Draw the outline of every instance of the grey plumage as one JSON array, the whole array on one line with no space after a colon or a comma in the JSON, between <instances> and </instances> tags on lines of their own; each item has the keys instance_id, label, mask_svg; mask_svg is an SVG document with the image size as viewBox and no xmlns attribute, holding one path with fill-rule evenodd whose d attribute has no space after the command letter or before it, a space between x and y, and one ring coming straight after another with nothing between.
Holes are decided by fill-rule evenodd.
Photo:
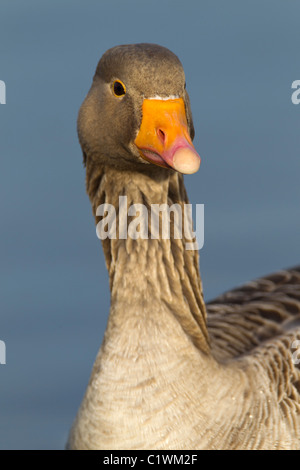
<instances>
[{"instance_id":1,"label":"grey plumage","mask_svg":"<svg viewBox=\"0 0 300 470\"><path fill-rule=\"evenodd\" d=\"M82 449L300 449L300 370L295 346L300 339L300 267L286 270L250 283L225 294L204 306L197 251L187 251L184 247L185 239L166 240L144 239L133 240L105 239L103 245L111 286L111 309L104 341L95 362L89 385L70 434L68 448ZM141 125L143 100L158 95L163 98L178 96L184 100L188 132L193 139L194 130L183 70L178 58L168 50L156 45L142 44L116 47L105 53L98 65L91 89L80 110L78 122L78 131L86 166L86 182L94 213L99 205L106 202L119 208L118 195L127 195L128 203L183 205L188 202L182 175L169 167L163 168L143 160L134 142ZM112 84L117 78L126 85L126 94L121 99L112 96Z\"/></svg>"}]
</instances>

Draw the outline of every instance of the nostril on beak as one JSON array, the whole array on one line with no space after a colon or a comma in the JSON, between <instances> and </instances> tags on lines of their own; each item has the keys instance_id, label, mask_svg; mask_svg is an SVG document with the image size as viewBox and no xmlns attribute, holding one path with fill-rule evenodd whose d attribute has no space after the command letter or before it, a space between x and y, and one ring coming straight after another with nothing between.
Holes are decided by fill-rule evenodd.
<instances>
[{"instance_id":1,"label":"nostril on beak","mask_svg":"<svg viewBox=\"0 0 300 470\"><path fill-rule=\"evenodd\" d=\"M161 129L157 129L157 134L162 143L164 144L166 139L165 132Z\"/></svg>"}]
</instances>

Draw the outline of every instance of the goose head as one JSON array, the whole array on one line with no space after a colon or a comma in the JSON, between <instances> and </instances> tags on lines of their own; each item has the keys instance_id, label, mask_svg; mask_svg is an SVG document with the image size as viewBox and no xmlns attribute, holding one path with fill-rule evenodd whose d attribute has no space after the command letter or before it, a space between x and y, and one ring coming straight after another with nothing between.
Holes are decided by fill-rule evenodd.
<instances>
[{"instance_id":1,"label":"goose head","mask_svg":"<svg viewBox=\"0 0 300 470\"><path fill-rule=\"evenodd\" d=\"M148 171L154 167L170 171L176 171L186 174L195 173L200 165L200 158L193 145L194 130L188 94L185 87L185 75L181 63L176 55L164 47L152 44L120 45L108 50L99 61L91 88L80 109L78 119L78 133L85 163L93 162L93 164L108 165L123 169L135 167L138 171Z\"/></svg>"}]
</instances>

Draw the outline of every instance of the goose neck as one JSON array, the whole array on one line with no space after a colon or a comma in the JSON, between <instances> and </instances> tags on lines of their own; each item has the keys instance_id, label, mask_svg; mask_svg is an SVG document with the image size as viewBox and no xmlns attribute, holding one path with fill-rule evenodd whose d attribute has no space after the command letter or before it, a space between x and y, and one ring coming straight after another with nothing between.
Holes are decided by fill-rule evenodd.
<instances>
[{"instance_id":1,"label":"goose neck","mask_svg":"<svg viewBox=\"0 0 300 470\"><path fill-rule=\"evenodd\" d=\"M198 265L198 252L194 250L187 250L185 232L180 239L174 236L175 216L169 209L175 204L184 214L184 205L188 203L182 175L167 170L157 171L151 174L136 172L118 172L111 168L106 168L98 177L98 186L89 180L88 187L96 219L98 233L101 235L110 281L111 297L111 308L108 329L112 335L118 330L128 329L128 320L132 327L145 331L155 328L166 333L170 338L170 329L188 342L205 353L209 353L209 343L206 325L206 314ZM162 237L162 221L164 211L168 213L170 224L167 238ZM162 212L158 214L159 227L154 227L153 214L157 215L157 209Z\"/></svg>"}]
</instances>

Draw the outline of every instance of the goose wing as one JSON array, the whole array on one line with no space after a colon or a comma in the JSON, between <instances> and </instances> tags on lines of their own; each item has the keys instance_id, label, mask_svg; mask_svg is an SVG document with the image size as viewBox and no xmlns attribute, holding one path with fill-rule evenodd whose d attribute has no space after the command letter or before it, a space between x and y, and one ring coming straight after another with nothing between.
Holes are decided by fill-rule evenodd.
<instances>
[{"instance_id":1,"label":"goose wing","mask_svg":"<svg viewBox=\"0 0 300 470\"><path fill-rule=\"evenodd\" d=\"M292 269L283 270L271 275L255 280L222 295L207 304L208 326L213 352L219 361L223 361L235 359L244 361L248 364L252 364L258 375L266 374L269 384L268 389L279 406L290 429L293 429L296 436L300 437L300 266Z\"/></svg>"},{"instance_id":2,"label":"goose wing","mask_svg":"<svg viewBox=\"0 0 300 470\"><path fill-rule=\"evenodd\" d=\"M212 345L212 349L220 360L235 358L245 354L250 354L253 350L266 344L272 343L275 339L284 336L292 337L296 342L300 337L300 266L294 268L280 271L262 278L249 282L233 290L227 292L206 304L208 319L208 328Z\"/></svg>"}]
</instances>

